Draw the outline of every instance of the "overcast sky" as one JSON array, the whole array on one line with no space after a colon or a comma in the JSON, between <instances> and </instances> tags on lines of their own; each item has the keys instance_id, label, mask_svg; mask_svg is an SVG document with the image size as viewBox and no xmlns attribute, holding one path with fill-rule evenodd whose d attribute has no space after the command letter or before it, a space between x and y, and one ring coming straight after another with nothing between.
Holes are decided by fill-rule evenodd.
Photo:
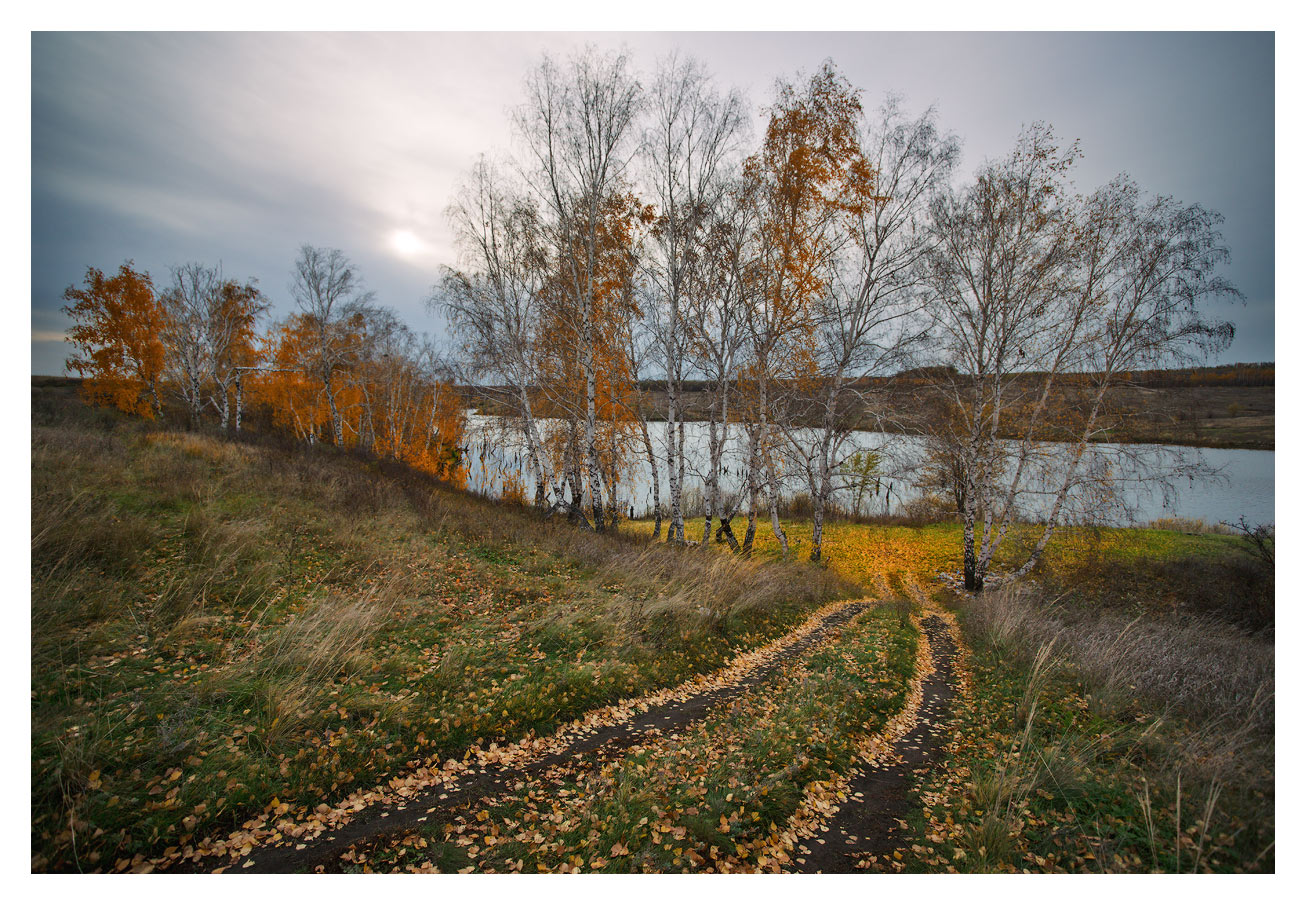
<instances>
[{"instance_id":1,"label":"overcast sky","mask_svg":"<svg viewBox=\"0 0 1306 905\"><path fill-rule=\"evenodd\" d=\"M1224 235L1233 255L1228 274L1247 296L1247 305L1224 305L1218 314L1236 321L1239 335L1221 362L1274 359L1274 40L1272 34L846 33L422 34L34 34L32 40L32 373L61 374L66 354L61 293L94 266L110 272L129 257L163 284L171 266L192 260L222 265L228 277L257 278L279 317L289 312L289 271L302 243L339 247L358 264L368 286L416 330L441 334L443 326L422 304L444 265L456 260L443 211L477 155L511 148L509 110L521 100L521 81L545 50L562 55L586 43L629 50L636 68L648 74L658 58L674 48L703 59L721 86L742 89L760 116L776 77L809 73L829 56L874 106L888 90L903 95L910 112L936 104L942 125L963 139L963 178L983 160L1006 153L1024 123L1046 120L1066 139L1079 138L1084 152L1076 182L1086 191L1125 171L1147 190L1212 207L1225 215Z\"/></svg>"}]
</instances>

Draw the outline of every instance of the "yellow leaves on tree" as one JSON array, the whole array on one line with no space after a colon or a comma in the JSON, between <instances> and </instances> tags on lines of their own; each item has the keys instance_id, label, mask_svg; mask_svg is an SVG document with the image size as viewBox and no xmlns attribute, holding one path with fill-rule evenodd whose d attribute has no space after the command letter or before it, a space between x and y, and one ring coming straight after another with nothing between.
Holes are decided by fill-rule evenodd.
<instances>
[{"instance_id":1,"label":"yellow leaves on tree","mask_svg":"<svg viewBox=\"0 0 1306 905\"><path fill-rule=\"evenodd\" d=\"M86 378L81 391L87 400L151 419L162 412L157 385L165 364L165 350L162 341L164 314L148 274L135 271L131 261L120 266L117 276L107 277L97 268L88 268L83 288L69 287L62 297L71 304L62 309L75 321L67 336L78 352L66 360L66 366Z\"/></svg>"},{"instance_id":2,"label":"yellow leaves on tree","mask_svg":"<svg viewBox=\"0 0 1306 905\"><path fill-rule=\"evenodd\" d=\"M839 233L838 218L860 212L874 200L875 174L862 152L858 128L862 110L857 91L828 62L809 81L806 92L800 95L792 85L780 84L762 148L744 163L746 187L758 209L763 263L766 336L774 346L788 338L796 339L795 358L810 354L800 339L811 334L810 305L825 287L824 264ZM793 371L802 372L801 360Z\"/></svg>"}]
</instances>

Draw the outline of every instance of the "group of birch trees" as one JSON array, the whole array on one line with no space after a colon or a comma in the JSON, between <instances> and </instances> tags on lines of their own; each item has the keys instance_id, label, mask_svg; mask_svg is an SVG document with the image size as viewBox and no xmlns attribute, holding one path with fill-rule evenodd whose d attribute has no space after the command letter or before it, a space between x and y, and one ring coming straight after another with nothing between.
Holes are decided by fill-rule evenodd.
<instances>
[{"instance_id":1,"label":"group of birch trees","mask_svg":"<svg viewBox=\"0 0 1306 905\"><path fill-rule=\"evenodd\" d=\"M223 432L240 433L247 410L256 409L268 422L305 442L362 448L380 456L400 460L449 481L462 481L463 409L460 395L450 383L433 344L416 336L363 288L357 270L341 251L304 245L292 268L291 294L294 311L282 321L265 326L271 304L253 280L239 281L225 277L220 268L192 262L172 269L169 285L157 291L150 277L127 262L112 277L90 268L82 287L70 287L64 294L74 324L68 335L78 352L67 360L68 368L84 377L83 392L89 399L149 418L162 416L166 405L177 404L191 428L213 421Z\"/></svg>"},{"instance_id":2,"label":"group of birch trees","mask_svg":"<svg viewBox=\"0 0 1306 905\"><path fill-rule=\"evenodd\" d=\"M720 90L699 62L672 54L642 78L624 55L587 49L563 62L546 57L526 78L524 102L514 112L516 153L478 160L448 212L462 251L459 266L446 269L431 301L447 314L465 373L525 449L535 505L600 530L616 525L621 482L642 468L653 492L654 536L676 543L715 539L748 553L761 518L788 552L780 495L786 482L804 487L812 509L810 558L821 559L824 519L839 491L864 480L868 455L849 438L857 428L896 429L882 396L908 368L935 375L918 390L915 430L926 433L924 471L949 492L963 526L966 586L981 589L996 551L1018 519L1043 524L1021 573L1033 567L1053 530L1088 499L1104 497L1118 473L1089 450L1114 424L1108 392L1138 369L1170 364L1229 342L1232 327L1204 319L1207 298L1238 295L1219 275L1225 256L1217 213L1146 194L1125 176L1086 196L1075 192L1071 177L1079 146L1059 147L1050 127L1028 126L1009 155L984 163L969 182L956 180L960 141L941 130L932 109L913 116L892 96L872 111L830 61L808 78L777 83L756 140L749 106L737 92ZM694 466L702 489L703 533L687 532L685 424L706 421L705 461ZM727 436L742 434L742 463L727 462ZM737 463L741 477L728 492L723 474ZM737 514L747 518L742 541L730 526ZM684 386L696 382L692 414Z\"/></svg>"},{"instance_id":3,"label":"group of birch trees","mask_svg":"<svg viewBox=\"0 0 1306 905\"><path fill-rule=\"evenodd\" d=\"M929 434L934 462L947 473L963 529L963 576L966 589L982 590L997 550L1018 520L1039 525L1013 574L1024 575L1036 565L1054 531L1070 517L1098 518L1119 502L1125 474L1162 491L1174 480L1203 472L1201 463L1152 448L1097 444L1129 413L1114 411L1110 391L1127 383L1135 370L1194 362L1202 355L1228 346L1235 327L1210 316L1207 301L1242 297L1221 273L1228 254L1218 231L1221 216L1205 208L1147 194L1125 175L1086 195L1075 192L1070 177L1080 153L1077 144L1060 148L1049 126L1028 127L1008 156L982 165L972 182L939 194L930 204L930 244L922 272L927 328L936 361L947 364L931 387L935 413ZM1036 496L1037 508L1021 510L1022 497Z\"/></svg>"},{"instance_id":4,"label":"group of birch trees","mask_svg":"<svg viewBox=\"0 0 1306 905\"><path fill-rule=\"evenodd\" d=\"M957 140L939 133L932 112L911 119L891 100L867 123L858 92L829 63L805 82L779 84L760 146L750 149L750 111L740 94L717 89L700 63L674 55L664 60L645 87L622 55L590 51L562 63L547 59L527 79L526 100L513 115L520 152L512 159L478 162L449 212L462 250L461 266L447 270L433 300L446 311L469 375L507 416L526 449L537 505L601 529L615 524L620 481L634 468L645 468L653 493L654 536L686 543L686 380L706 385L707 458L697 477L704 487L702 534L750 551L761 516L787 551L788 540L779 515L784 477L801 472L815 506L812 558L820 559L823 515L840 482L848 432L865 417L864 379L905 360L913 326L913 269L922 252L926 202L949 176L957 157ZM747 438L741 489L726 493L727 435L732 426ZM741 543L730 524L741 512L748 520Z\"/></svg>"}]
</instances>

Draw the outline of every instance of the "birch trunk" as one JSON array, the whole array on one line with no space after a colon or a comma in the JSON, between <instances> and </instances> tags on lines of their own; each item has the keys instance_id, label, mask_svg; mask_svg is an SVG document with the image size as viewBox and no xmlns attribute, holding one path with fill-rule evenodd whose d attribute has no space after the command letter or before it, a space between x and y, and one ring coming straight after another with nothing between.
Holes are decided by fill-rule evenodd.
<instances>
[{"instance_id":1,"label":"birch trunk","mask_svg":"<svg viewBox=\"0 0 1306 905\"><path fill-rule=\"evenodd\" d=\"M667 456L670 512L669 519L667 541L680 544L684 543L682 500L680 481L683 471L677 467L677 461L683 461L683 450L678 448L678 441L676 429L677 407L677 395L674 389L674 384L668 384L668 419L666 424L667 442Z\"/></svg>"},{"instance_id":2,"label":"birch trunk","mask_svg":"<svg viewBox=\"0 0 1306 905\"><path fill-rule=\"evenodd\" d=\"M230 394L226 387L222 385L221 390L222 395L221 416L221 429L225 434L228 430L230 421Z\"/></svg>"},{"instance_id":3,"label":"birch trunk","mask_svg":"<svg viewBox=\"0 0 1306 905\"><path fill-rule=\"evenodd\" d=\"M975 516L973 504L969 502L963 515L963 586L967 591L978 592L983 590L984 575L980 565L977 561L975 546Z\"/></svg>"},{"instance_id":4,"label":"birch trunk","mask_svg":"<svg viewBox=\"0 0 1306 905\"><path fill-rule=\"evenodd\" d=\"M705 485L705 503L703 545L707 545L710 537L712 521L720 510L720 482L719 477L722 442L719 438L717 405L709 406L709 462Z\"/></svg>"},{"instance_id":5,"label":"birch trunk","mask_svg":"<svg viewBox=\"0 0 1306 905\"><path fill-rule=\"evenodd\" d=\"M593 515L595 531L604 531L602 478L600 472L597 445L596 410L596 382L591 352L587 357L586 392L585 451L590 495L590 507Z\"/></svg>"},{"instance_id":6,"label":"birch trunk","mask_svg":"<svg viewBox=\"0 0 1306 905\"><path fill-rule=\"evenodd\" d=\"M758 496L759 492L757 440L756 436L757 430L756 426L750 426L747 432L748 440L747 469L748 521L741 552L747 555L751 554L756 534Z\"/></svg>"},{"instance_id":7,"label":"birch trunk","mask_svg":"<svg viewBox=\"0 0 1306 905\"><path fill-rule=\"evenodd\" d=\"M343 448L343 422L336 401L330 374L329 373L323 377L325 391L332 420L332 426L334 441L337 448Z\"/></svg>"},{"instance_id":8,"label":"birch trunk","mask_svg":"<svg viewBox=\"0 0 1306 905\"><path fill-rule=\"evenodd\" d=\"M812 499L813 511L812 549L809 557L812 562L819 562L822 554L823 523L826 506L832 491L833 458L835 450L835 420L839 391L844 379L844 371L841 366L833 377L826 391L822 421L822 434L819 442L816 474L812 475L809 462L809 487Z\"/></svg>"},{"instance_id":9,"label":"birch trunk","mask_svg":"<svg viewBox=\"0 0 1306 905\"><path fill-rule=\"evenodd\" d=\"M236 435L241 432L243 404L243 380L239 371L238 371L235 378L235 383L236 399L234 428Z\"/></svg>"},{"instance_id":10,"label":"birch trunk","mask_svg":"<svg viewBox=\"0 0 1306 905\"><path fill-rule=\"evenodd\" d=\"M759 452L762 456L766 471L766 479L765 486L773 533L780 544L782 555L788 555L789 551L787 536L781 525L778 513L779 483L775 468L769 437L769 430L767 406L767 381L763 378L760 383L760 402L761 422L759 434Z\"/></svg>"},{"instance_id":11,"label":"birch trunk","mask_svg":"<svg viewBox=\"0 0 1306 905\"><path fill-rule=\"evenodd\" d=\"M779 542L782 554L786 555L790 552L786 533L781 525L778 512L779 490L779 482L774 468L774 464L768 455L766 462L767 479L766 486L769 511L773 533Z\"/></svg>"},{"instance_id":12,"label":"birch trunk","mask_svg":"<svg viewBox=\"0 0 1306 905\"><path fill-rule=\"evenodd\" d=\"M540 442L536 432L536 428L530 403L524 387L519 387L519 393L523 418L525 422L525 430L528 453L536 479L535 505L539 508L545 508L547 495L546 486L551 483L550 476L546 474L545 467L540 452Z\"/></svg>"},{"instance_id":13,"label":"birch trunk","mask_svg":"<svg viewBox=\"0 0 1306 905\"><path fill-rule=\"evenodd\" d=\"M662 516L660 502L660 477L657 460L646 421L641 415L640 421L641 433L651 477L651 484L653 496L653 507L654 521L653 540L659 540L661 533Z\"/></svg>"},{"instance_id":14,"label":"birch trunk","mask_svg":"<svg viewBox=\"0 0 1306 905\"><path fill-rule=\"evenodd\" d=\"M822 544L824 513L824 501L819 497L813 497L813 522L812 549L809 557L812 562L820 562L822 554Z\"/></svg>"}]
</instances>

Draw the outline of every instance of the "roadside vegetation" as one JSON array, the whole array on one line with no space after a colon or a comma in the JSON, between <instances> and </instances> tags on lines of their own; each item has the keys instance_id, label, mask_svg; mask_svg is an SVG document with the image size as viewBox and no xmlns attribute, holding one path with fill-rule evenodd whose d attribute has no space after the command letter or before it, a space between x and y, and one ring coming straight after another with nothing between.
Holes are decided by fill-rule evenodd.
<instances>
[{"instance_id":1,"label":"roadside vegetation","mask_svg":"<svg viewBox=\"0 0 1306 905\"><path fill-rule=\"evenodd\" d=\"M111 870L227 832L262 813L298 814L411 766L460 754L469 746L547 731L589 709L718 667L734 654L776 636L822 602L855 594L855 587L828 571L798 564L709 556L546 523L521 508L473 498L401 465L268 440L229 441L86 406L57 382L33 388L32 489L32 865L39 870Z\"/></svg>"},{"instance_id":2,"label":"roadside vegetation","mask_svg":"<svg viewBox=\"0 0 1306 905\"><path fill-rule=\"evenodd\" d=\"M960 607L971 656L968 663L971 680L946 754L917 786L911 841L901 852L907 870L1130 872L1274 871L1274 652L1272 643L1218 619L1177 615L1126 616L1110 609L1091 610L1055 603L1036 591L1009 589L989 593Z\"/></svg>"}]
</instances>

